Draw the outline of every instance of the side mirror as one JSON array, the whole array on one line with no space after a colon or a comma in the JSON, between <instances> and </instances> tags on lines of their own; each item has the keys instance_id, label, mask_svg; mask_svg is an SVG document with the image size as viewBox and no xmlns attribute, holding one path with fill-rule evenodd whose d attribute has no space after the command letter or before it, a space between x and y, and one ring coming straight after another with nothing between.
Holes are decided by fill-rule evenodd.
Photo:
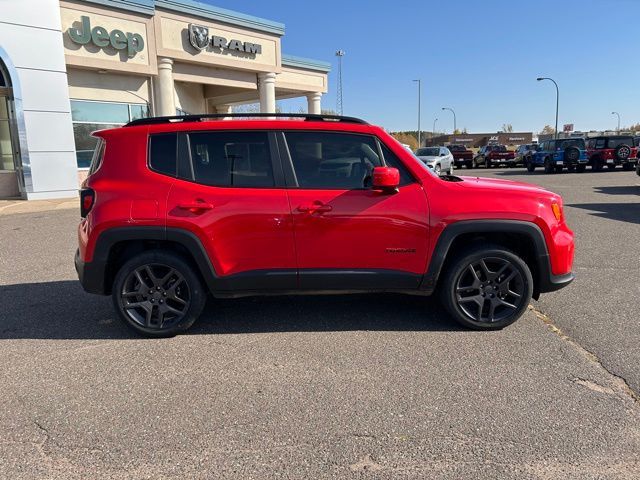
<instances>
[{"instance_id":1,"label":"side mirror","mask_svg":"<svg viewBox=\"0 0 640 480\"><path fill-rule=\"evenodd\" d=\"M441 158L442 157L447 155L444 153L440 153Z\"/></svg>"},{"instance_id":2,"label":"side mirror","mask_svg":"<svg viewBox=\"0 0 640 480\"><path fill-rule=\"evenodd\" d=\"M398 188L400 181L400 174L398 168L386 167L375 167L373 170L373 175L372 188L374 189L388 191L396 190Z\"/></svg>"}]
</instances>

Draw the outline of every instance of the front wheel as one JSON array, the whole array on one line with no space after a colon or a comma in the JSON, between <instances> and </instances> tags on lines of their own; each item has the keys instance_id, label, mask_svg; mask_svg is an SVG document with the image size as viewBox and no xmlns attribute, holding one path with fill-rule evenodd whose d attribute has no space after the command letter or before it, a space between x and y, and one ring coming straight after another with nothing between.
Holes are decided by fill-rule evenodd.
<instances>
[{"instance_id":1,"label":"front wheel","mask_svg":"<svg viewBox=\"0 0 640 480\"><path fill-rule=\"evenodd\" d=\"M169 337L188 329L200 315L206 302L206 295L199 278L190 265L178 255L162 251L149 251L132 258L120 268L113 283L112 298L114 306L120 318L128 326L140 334L151 337Z\"/></svg>"},{"instance_id":2,"label":"front wheel","mask_svg":"<svg viewBox=\"0 0 640 480\"><path fill-rule=\"evenodd\" d=\"M524 163L526 164L526 168L529 173L533 173L535 170L536 166L533 162L532 160L528 160Z\"/></svg>"},{"instance_id":3,"label":"front wheel","mask_svg":"<svg viewBox=\"0 0 640 480\"><path fill-rule=\"evenodd\" d=\"M469 162L465 162L465 167L468 169L472 169L473 167L473 162L471 161L467 161Z\"/></svg>"},{"instance_id":4,"label":"front wheel","mask_svg":"<svg viewBox=\"0 0 640 480\"><path fill-rule=\"evenodd\" d=\"M434 167L434 171L436 174L436 175L440 176L441 172L441 166L440 164L436 164Z\"/></svg>"},{"instance_id":5,"label":"front wheel","mask_svg":"<svg viewBox=\"0 0 640 480\"><path fill-rule=\"evenodd\" d=\"M478 330L494 330L501 329L515 322L527 309L533 293L533 281L530 269L520 257L505 248L495 245L482 245L471 249L454 260L445 273L440 287L440 296L444 306L457 322L467 327Z\"/></svg>"},{"instance_id":6,"label":"front wheel","mask_svg":"<svg viewBox=\"0 0 640 480\"><path fill-rule=\"evenodd\" d=\"M615 164L609 164L608 163L607 168L612 171L615 170L616 166Z\"/></svg>"},{"instance_id":7,"label":"front wheel","mask_svg":"<svg viewBox=\"0 0 640 480\"><path fill-rule=\"evenodd\" d=\"M547 174L553 173L555 170L554 166L549 158L546 158L544 164L544 172Z\"/></svg>"}]
</instances>

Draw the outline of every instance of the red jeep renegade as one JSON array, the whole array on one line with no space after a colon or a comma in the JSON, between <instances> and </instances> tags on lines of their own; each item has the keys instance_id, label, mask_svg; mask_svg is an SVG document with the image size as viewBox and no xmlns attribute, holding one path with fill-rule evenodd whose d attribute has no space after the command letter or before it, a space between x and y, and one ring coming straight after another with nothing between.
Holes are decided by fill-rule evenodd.
<instances>
[{"instance_id":1,"label":"red jeep renegade","mask_svg":"<svg viewBox=\"0 0 640 480\"><path fill-rule=\"evenodd\" d=\"M208 291L216 298L269 294L361 292L397 292L426 295L438 292L447 311L460 323L475 329L500 329L516 321L539 294L559 289L572 281L573 235L565 223L560 196L536 186L509 181L451 176L439 177L380 128L354 118L313 115L255 115L254 120L228 114L140 119L120 128L95 132L99 140L88 176L81 189L81 221L78 229L79 247L74 263L85 291L112 296L115 309L125 324L148 336L170 336L189 328L202 312Z\"/></svg>"}]
</instances>

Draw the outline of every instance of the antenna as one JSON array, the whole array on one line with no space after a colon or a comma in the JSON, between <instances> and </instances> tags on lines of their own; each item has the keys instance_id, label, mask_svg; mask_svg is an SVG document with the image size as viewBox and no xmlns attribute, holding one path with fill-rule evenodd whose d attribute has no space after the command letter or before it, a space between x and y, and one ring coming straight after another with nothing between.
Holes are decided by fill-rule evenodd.
<instances>
[{"instance_id":1,"label":"antenna","mask_svg":"<svg viewBox=\"0 0 640 480\"><path fill-rule=\"evenodd\" d=\"M342 76L342 57L347 53L343 50L337 50L335 54L338 58L339 63L338 68L338 81L336 105L336 112L339 116L343 114L343 99Z\"/></svg>"}]
</instances>

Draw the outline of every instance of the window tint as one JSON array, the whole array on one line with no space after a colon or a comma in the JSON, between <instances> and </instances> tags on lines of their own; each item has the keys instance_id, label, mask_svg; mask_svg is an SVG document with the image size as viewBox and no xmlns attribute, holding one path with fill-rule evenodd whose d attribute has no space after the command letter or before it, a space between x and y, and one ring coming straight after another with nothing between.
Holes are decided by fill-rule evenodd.
<instances>
[{"instance_id":1,"label":"window tint","mask_svg":"<svg viewBox=\"0 0 640 480\"><path fill-rule=\"evenodd\" d=\"M160 173L172 176L176 176L177 142L177 135L174 133L169 133L165 134L159 134L150 136L149 143L149 164L152 169Z\"/></svg>"},{"instance_id":2,"label":"window tint","mask_svg":"<svg viewBox=\"0 0 640 480\"><path fill-rule=\"evenodd\" d=\"M267 132L225 132L206 132L189 134L189 141L195 181L205 185L225 187L274 187L274 180Z\"/></svg>"},{"instance_id":3,"label":"window tint","mask_svg":"<svg viewBox=\"0 0 640 480\"><path fill-rule=\"evenodd\" d=\"M631 137L621 137L619 138L609 138L607 148L612 149L614 149L621 145L633 146L633 138Z\"/></svg>"},{"instance_id":4,"label":"window tint","mask_svg":"<svg viewBox=\"0 0 640 480\"><path fill-rule=\"evenodd\" d=\"M606 140L604 138L600 138L595 140L595 148L598 149L604 149L606 144Z\"/></svg>"},{"instance_id":5,"label":"window tint","mask_svg":"<svg viewBox=\"0 0 640 480\"><path fill-rule=\"evenodd\" d=\"M105 146L105 142L102 138L98 138L98 143L95 149L91 162L89 169L88 175L92 175L99 168L102 163L104 156Z\"/></svg>"},{"instance_id":6,"label":"window tint","mask_svg":"<svg viewBox=\"0 0 640 480\"><path fill-rule=\"evenodd\" d=\"M372 136L339 133L303 132L287 132L285 135L298 183L301 188L346 189L357 189L370 187L373 167L382 166L382 162L377 153L376 140Z\"/></svg>"}]
</instances>

